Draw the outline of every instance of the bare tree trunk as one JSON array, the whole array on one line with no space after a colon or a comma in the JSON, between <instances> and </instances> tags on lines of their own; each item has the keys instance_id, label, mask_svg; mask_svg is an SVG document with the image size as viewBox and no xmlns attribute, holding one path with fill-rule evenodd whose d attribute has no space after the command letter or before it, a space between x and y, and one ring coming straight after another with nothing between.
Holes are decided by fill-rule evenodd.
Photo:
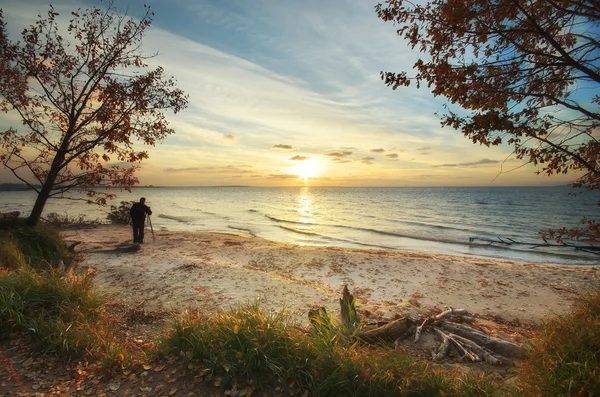
<instances>
[{"instance_id":1,"label":"bare tree trunk","mask_svg":"<svg viewBox=\"0 0 600 397\"><path fill-rule=\"evenodd\" d=\"M35 203L33 207L32 211L27 220L27 225L34 227L38 225L40 218L48 199L51 192L52 183L46 180L36 199Z\"/></svg>"},{"instance_id":2,"label":"bare tree trunk","mask_svg":"<svg viewBox=\"0 0 600 397\"><path fill-rule=\"evenodd\" d=\"M69 142L71 127L63 139L60 147L52 162L50 169L39 193L31 213L27 220L27 224L34 227L38 225L40 218L51 192L59 172L63 165Z\"/></svg>"}]
</instances>

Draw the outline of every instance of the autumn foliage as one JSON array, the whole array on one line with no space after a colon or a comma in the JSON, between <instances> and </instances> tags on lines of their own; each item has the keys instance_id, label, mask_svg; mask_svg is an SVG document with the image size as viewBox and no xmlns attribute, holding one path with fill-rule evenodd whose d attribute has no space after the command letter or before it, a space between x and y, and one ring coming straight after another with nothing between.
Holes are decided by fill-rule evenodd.
<instances>
[{"instance_id":1,"label":"autumn foliage","mask_svg":"<svg viewBox=\"0 0 600 397\"><path fill-rule=\"evenodd\" d=\"M36 225L48 198L63 196L65 192L77 188L87 192L87 200L101 204L114 196L107 190L92 189L101 185L107 188L115 186L127 188L139 182L135 175L141 161L148 157L148 153L134 145L136 141L150 146L175 132L169 126L165 114L166 110L177 112L187 107L187 98L172 78L168 78L161 67L150 69L146 63L151 56L145 56L139 51L142 39L151 23L153 15L147 7L143 16L137 20L118 14L110 2L105 9L95 8L73 12L66 26L59 27L60 16L51 6L46 17L39 17L36 23L23 31L21 41L13 42L7 36L6 23L0 9L0 110L19 117L23 125L0 132L0 159L17 177L37 192L38 196L28 222Z\"/></svg>"},{"instance_id":2,"label":"autumn foliage","mask_svg":"<svg viewBox=\"0 0 600 397\"><path fill-rule=\"evenodd\" d=\"M375 7L379 17L398 26L397 33L407 41L410 47L424 54L413 67L417 73L410 77L406 72L382 72L382 80L394 89L414 83L418 86L425 85L437 96L445 96L451 104L442 117L442 125L460 130L474 142L488 146L505 143L513 146L516 157L538 166L541 174L574 174L574 186L600 190L600 147L598 129L600 118L600 7L596 1L573 0L437 0L421 5L399 0L389 0ZM597 220L584 219L579 228L551 230L543 233L543 237L557 239L574 238L593 241L600 239L600 225Z\"/></svg>"}]
</instances>

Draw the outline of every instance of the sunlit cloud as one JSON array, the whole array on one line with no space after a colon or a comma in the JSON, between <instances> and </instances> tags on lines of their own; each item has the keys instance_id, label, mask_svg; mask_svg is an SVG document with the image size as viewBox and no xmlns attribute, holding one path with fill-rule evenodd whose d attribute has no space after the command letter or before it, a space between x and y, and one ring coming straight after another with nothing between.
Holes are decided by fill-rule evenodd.
<instances>
[{"instance_id":1,"label":"sunlit cloud","mask_svg":"<svg viewBox=\"0 0 600 397\"><path fill-rule=\"evenodd\" d=\"M392 153L390 154L386 154L385 157L392 159L396 159L400 156L396 153Z\"/></svg>"},{"instance_id":2,"label":"sunlit cloud","mask_svg":"<svg viewBox=\"0 0 600 397\"><path fill-rule=\"evenodd\" d=\"M369 152L372 153L384 153L385 151L385 149L379 148L377 149L370 149Z\"/></svg>"},{"instance_id":3,"label":"sunlit cloud","mask_svg":"<svg viewBox=\"0 0 600 397\"><path fill-rule=\"evenodd\" d=\"M298 179L298 175L292 174L273 174L269 175L270 178L284 180L294 179Z\"/></svg>"},{"instance_id":4,"label":"sunlit cloud","mask_svg":"<svg viewBox=\"0 0 600 397\"><path fill-rule=\"evenodd\" d=\"M492 160L485 158L474 162L459 163L453 164L443 164L431 166L435 168L448 167L475 167L479 165L493 164L497 164L500 162L497 160Z\"/></svg>"},{"instance_id":5,"label":"sunlit cloud","mask_svg":"<svg viewBox=\"0 0 600 397\"><path fill-rule=\"evenodd\" d=\"M360 159L362 163L371 165L375 159L374 157L364 157Z\"/></svg>"},{"instance_id":6,"label":"sunlit cloud","mask_svg":"<svg viewBox=\"0 0 600 397\"><path fill-rule=\"evenodd\" d=\"M272 146L272 148L277 149L292 150L293 148L293 146L292 145L280 144L276 144Z\"/></svg>"},{"instance_id":7,"label":"sunlit cloud","mask_svg":"<svg viewBox=\"0 0 600 397\"><path fill-rule=\"evenodd\" d=\"M289 160L302 161L310 159L310 157L298 155L289 159Z\"/></svg>"},{"instance_id":8,"label":"sunlit cloud","mask_svg":"<svg viewBox=\"0 0 600 397\"><path fill-rule=\"evenodd\" d=\"M189 167L185 168L166 168L165 167L164 172L170 173L181 172L192 172L199 171L203 170L199 167Z\"/></svg>"}]
</instances>

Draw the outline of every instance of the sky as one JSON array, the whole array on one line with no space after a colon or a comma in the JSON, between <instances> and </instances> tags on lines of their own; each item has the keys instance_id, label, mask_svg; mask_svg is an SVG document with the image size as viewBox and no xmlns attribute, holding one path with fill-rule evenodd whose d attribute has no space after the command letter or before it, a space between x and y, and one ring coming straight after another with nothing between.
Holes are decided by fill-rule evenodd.
<instances>
[{"instance_id":1,"label":"sky","mask_svg":"<svg viewBox=\"0 0 600 397\"><path fill-rule=\"evenodd\" d=\"M142 52L159 54L149 62L152 66L161 65L189 96L189 107L176 115L168 114L168 120L176 132L154 147L147 148L150 155L137 174L142 185L181 186L247 185L256 186L508 186L555 185L572 182L573 176L550 177L536 174L534 167L516 159L508 146L486 147L474 144L459 131L441 127L438 114L443 113L444 98L435 98L426 88L400 88L393 92L380 78L380 71L410 72L420 53L411 50L397 34L393 25L379 20L374 9L378 1L360 0L179 0L160 1L115 0L115 7L133 17L143 15L143 3L149 4L156 16L143 42ZM37 0L4 0L1 6L12 39L39 14L45 15L49 3ZM63 16L89 4L100 6L98 1L57 0L51 3ZM0 182L14 181L4 168L0 173Z\"/></svg>"}]
</instances>

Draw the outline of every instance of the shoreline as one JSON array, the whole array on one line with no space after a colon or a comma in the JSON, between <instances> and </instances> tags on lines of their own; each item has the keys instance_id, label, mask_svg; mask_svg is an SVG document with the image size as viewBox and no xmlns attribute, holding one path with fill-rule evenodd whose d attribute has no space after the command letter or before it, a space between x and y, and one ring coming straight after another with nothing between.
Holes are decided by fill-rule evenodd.
<instances>
[{"instance_id":1,"label":"shoreline","mask_svg":"<svg viewBox=\"0 0 600 397\"><path fill-rule=\"evenodd\" d=\"M359 249L294 245L232 234L203 232L155 231L155 243L149 230L140 251L133 253L107 253L105 249L132 243L129 226L103 225L93 229L62 231L66 242L81 242L75 251L83 256L80 265L88 267L94 274L97 291L111 299L135 306L143 304L154 310L179 312L187 308L196 308L204 313L215 312L258 300L262 308L271 311L280 311L283 307L291 318L306 322L308 310L323 306L336 317L339 311L339 299L345 284L357 299L357 308L370 319L385 319L395 315L448 307L465 309L478 316L497 317L509 321L517 320L524 323L537 323L554 315L566 312L576 295L594 289L600 279L600 267L554 265L458 256L412 251Z\"/></svg>"}]
</instances>

